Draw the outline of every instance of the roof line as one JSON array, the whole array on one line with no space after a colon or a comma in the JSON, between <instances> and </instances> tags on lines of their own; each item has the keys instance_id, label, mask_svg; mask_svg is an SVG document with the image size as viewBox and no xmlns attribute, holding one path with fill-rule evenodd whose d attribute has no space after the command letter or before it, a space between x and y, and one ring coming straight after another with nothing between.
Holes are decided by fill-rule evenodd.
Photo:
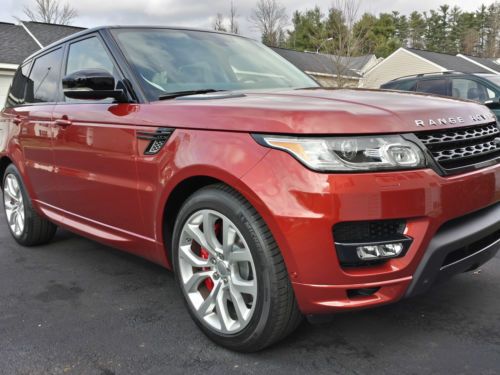
<instances>
[{"instance_id":1,"label":"roof line","mask_svg":"<svg viewBox=\"0 0 500 375\"><path fill-rule=\"evenodd\" d=\"M37 43L40 48L44 48L44 47L40 42L32 33L26 26L23 21L20 21L20 24L33 40Z\"/></svg>"},{"instance_id":2,"label":"roof line","mask_svg":"<svg viewBox=\"0 0 500 375\"><path fill-rule=\"evenodd\" d=\"M472 59L467 56L460 53L456 55L456 56L464 59L475 64L476 65L480 66L480 67L496 74L500 74L500 71L496 71Z\"/></svg>"}]
</instances>

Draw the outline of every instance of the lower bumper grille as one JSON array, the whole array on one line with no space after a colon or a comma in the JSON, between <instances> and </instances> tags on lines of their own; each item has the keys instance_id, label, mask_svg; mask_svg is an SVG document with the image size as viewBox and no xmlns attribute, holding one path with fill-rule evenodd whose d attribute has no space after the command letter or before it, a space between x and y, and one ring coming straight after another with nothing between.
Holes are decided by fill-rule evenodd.
<instances>
[{"instance_id":1,"label":"lower bumper grille","mask_svg":"<svg viewBox=\"0 0 500 375\"><path fill-rule=\"evenodd\" d=\"M464 169L473 167L489 161L493 163L500 161L500 129L495 122L488 124L458 129L417 133L417 138L425 145L432 155L435 161L449 174L462 172Z\"/></svg>"}]
</instances>

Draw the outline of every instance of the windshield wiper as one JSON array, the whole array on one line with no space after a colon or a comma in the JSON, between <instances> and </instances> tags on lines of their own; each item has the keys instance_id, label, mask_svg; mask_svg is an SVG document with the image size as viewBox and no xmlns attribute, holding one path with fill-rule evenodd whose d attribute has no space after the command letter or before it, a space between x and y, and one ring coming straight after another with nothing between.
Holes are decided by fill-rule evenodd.
<instances>
[{"instance_id":1,"label":"windshield wiper","mask_svg":"<svg viewBox=\"0 0 500 375\"><path fill-rule=\"evenodd\" d=\"M173 99L178 97L194 95L211 93L228 91L227 90L207 89L202 89L198 90L191 90L174 92L165 94L158 97L158 100L164 100Z\"/></svg>"}]
</instances>

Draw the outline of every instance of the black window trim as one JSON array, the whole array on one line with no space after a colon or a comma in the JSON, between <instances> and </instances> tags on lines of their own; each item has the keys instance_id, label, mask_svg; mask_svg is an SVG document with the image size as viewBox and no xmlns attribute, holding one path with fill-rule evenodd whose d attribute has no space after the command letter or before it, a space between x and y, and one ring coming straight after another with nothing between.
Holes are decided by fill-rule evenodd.
<instances>
[{"instance_id":1,"label":"black window trim","mask_svg":"<svg viewBox=\"0 0 500 375\"><path fill-rule=\"evenodd\" d=\"M6 108L16 108L32 104L30 103L26 104L26 103L19 104L11 106L8 105L9 96L10 96L13 84L18 72L22 70L26 65L30 65L28 69L28 79L31 72L32 65L33 61L33 59L27 59L21 63L16 71L14 75L11 83L8 90L5 103L4 106ZM26 91L26 84L24 87L23 100L25 99Z\"/></svg>"}]
</instances>

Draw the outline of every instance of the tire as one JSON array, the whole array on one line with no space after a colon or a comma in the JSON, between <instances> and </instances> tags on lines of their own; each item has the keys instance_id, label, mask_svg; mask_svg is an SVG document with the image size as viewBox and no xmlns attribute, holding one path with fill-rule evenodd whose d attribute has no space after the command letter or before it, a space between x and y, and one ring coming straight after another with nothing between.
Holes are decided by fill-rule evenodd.
<instances>
[{"instance_id":1,"label":"tire","mask_svg":"<svg viewBox=\"0 0 500 375\"><path fill-rule=\"evenodd\" d=\"M20 245L28 247L42 245L47 243L52 240L56 232L57 228L54 224L39 216L37 212L33 209L31 201L28 195L21 176L17 168L12 164L7 167L2 180L2 187L4 207L4 211L9 229L14 238Z\"/></svg>"},{"instance_id":2,"label":"tire","mask_svg":"<svg viewBox=\"0 0 500 375\"><path fill-rule=\"evenodd\" d=\"M298 308L282 255L270 231L255 209L238 192L223 184L216 184L204 188L193 194L182 207L177 218L173 238L172 257L175 274L190 314L195 322L208 337L218 344L231 350L242 352L254 352L265 348L282 339L295 330L302 320L302 315ZM204 223L209 223L206 228L214 228L212 235L205 233ZM207 278L194 276L204 272ZM212 253L217 246L220 253ZM191 283L195 278L198 283ZM217 245L209 246L209 242Z\"/></svg>"}]
</instances>

